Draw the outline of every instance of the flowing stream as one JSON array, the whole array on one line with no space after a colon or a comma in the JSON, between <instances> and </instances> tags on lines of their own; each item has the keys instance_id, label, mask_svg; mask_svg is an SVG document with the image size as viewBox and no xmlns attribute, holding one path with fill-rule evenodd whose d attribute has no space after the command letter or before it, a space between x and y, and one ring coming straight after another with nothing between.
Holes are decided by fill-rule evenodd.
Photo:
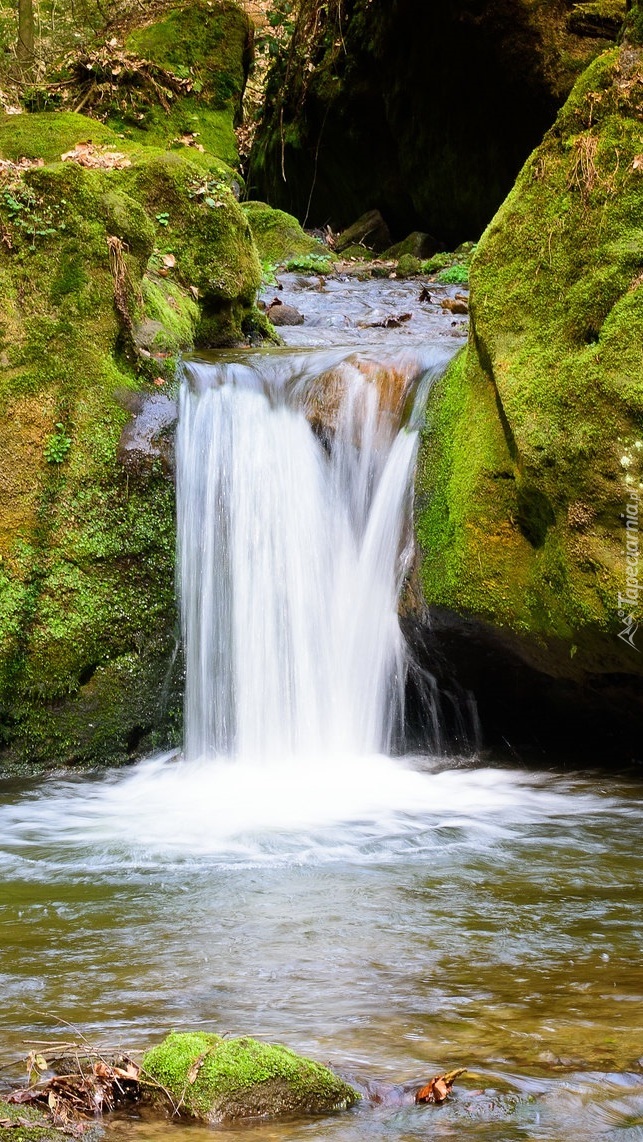
<instances>
[{"instance_id":1,"label":"flowing stream","mask_svg":"<svg viewBox=\"0 0 643 1142\"><path fill-rule=\"evenodd\" d=\"M427 391L452 351L439 336L412 345L389 336L380 347L328 344L323 349L234 354L188 363L181 395L177 458L180 595L187 676L185 750L148 759L128 770L0 783L0 977L3 1001L0 1064L27 1052L23 1040L66 1036L74 1024L93 1042L136 1051L174 1027L245 1033L283 1042L364 1082L422 1080L454 1066L470 1068L445 1108L367 1107L321 1120L229 1127L222 1131L265 1142L456 1139L643 1139L643 918L638 835L643 787L637 780L505 768L477 760L403 754L404 647L396 615L398 591L411 555L410 496L419 422ZM116 1137L203 1142L213 1130L156 1122L134 1111L106 1124Z\"/></svg>"}]
</instances>

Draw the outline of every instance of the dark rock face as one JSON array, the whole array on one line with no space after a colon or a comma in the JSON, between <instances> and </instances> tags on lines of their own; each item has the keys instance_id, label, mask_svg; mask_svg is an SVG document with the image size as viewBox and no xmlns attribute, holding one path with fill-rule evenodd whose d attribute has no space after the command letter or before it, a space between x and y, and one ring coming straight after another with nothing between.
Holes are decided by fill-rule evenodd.
<instances>
[{"instance_id":1,"label":"dark rock face","mask_svg":"<svg viewBox=\"0 0 643 1142\"><path fill-rule=\"evenodd\" d=\"M251 158L249 180L252 191L314 225L330 223L339 230L370 209L380 209L391 229L394 241L414 230L427 230L451 249L461 240L478 236L508 192L524 160L541 139L583 67L607 44L615 23L584 24L580 32L568 24L575 7L569 0L549 0L537 6L527 0L501 0L489 6L477 0L461 0L456 4L418 4L416 0L347 0L317 21L315 35L303 30L283 73L274 73L268 94L268 105ZM286 181L282 176L282 145Z\"/></svg>"},{"instance_id":2,"label":"dark rock face","mask_svg":"<svg viewBox=\"0 0 643 1142\"><path fill-rule=\"evenodd\" d=\"M563 677L565 645L541 647L541 657L549 660L536 664L533 644L513 633L443 608L431 608L425 622L404 620L404 631L417 666L434 679L428 700L439 707L445 751L467 754L476 748L516 763L570 765L622 770L642 763L640 678L624 673L587 673L574 677ZM420 693L411 670L409 693L409 734L414 744L423 746L422 730L431 729L426 713L427 693Z\"/></svg>"}]
</instances>

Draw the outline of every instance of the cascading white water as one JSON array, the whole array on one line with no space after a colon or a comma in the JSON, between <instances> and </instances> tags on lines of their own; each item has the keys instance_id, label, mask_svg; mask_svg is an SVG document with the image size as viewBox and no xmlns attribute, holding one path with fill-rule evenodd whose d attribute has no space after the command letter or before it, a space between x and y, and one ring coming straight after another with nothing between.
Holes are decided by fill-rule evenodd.
<instances>
[{"instance_id":1,"label":"cascading white water","mask_svg":"<svg viewBox=\"0 0 643 1142\"><path fill-rule=\"evenodd\" d=\"M412 416L402 423L402 408L425 377L424 389L444 361L435 351L429 359L404 362L405 385L394 409L386 399L369 369L330 353L257 355L247 363L189 363L181 393L177 452L179 583L186 662L185 757L227 755L254 761L320 755L330 758L387 752L403 711L404 649L397 617L397 598L408 555L408 508L418 429ZM306 418L306 410L326 402L326 425L319 438Z\"/></svg>"}]
</instances>

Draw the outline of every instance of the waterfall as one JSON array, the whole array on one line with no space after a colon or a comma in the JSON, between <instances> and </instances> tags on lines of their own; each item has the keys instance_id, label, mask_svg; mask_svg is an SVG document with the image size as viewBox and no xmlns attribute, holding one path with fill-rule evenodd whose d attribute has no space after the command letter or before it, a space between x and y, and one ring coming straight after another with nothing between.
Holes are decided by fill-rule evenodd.
<instances>
[{"instance_id":1,"label":"waterfall","mask_svg":"<svg viewBox=\"0 0 643 1142\"><path fill-rule=\"evenodd\" d=\"M388 752L403 718L405 654L397 616L398 595L411 552L410 503L420 407L432 378L445 364L440 354L405 356L385 364L335 352L254 354L214 364L198 361L187 364L181 391L177 445L178 576L186 666L185 755L188 760L214 755L266 761L297 757L337 757Z\"/></svg>"}]
</instances>

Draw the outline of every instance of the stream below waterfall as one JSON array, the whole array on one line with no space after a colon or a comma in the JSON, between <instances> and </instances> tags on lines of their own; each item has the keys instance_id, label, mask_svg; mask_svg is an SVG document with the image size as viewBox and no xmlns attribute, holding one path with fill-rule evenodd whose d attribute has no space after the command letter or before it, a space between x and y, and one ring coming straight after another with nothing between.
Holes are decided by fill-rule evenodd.
<instances>
[{"instance_id":1,"label":"stream below waterfall","mask_svg":"<svg viewBox=\"0 0 643 1142\"><path fill-rule=\"evenodd\" d=\"M25 1041L69 1035L69 1023L105 1047L143 1050L173 1028L246 1034L282 1042L363 1082L421 1080L462 1065L468 1068L446 1106L399 1108L364 1106L326 1119L209 1128L157 1121L134 1109L105 1121L108 1137L166 1142L201 1142L223 1133L258 1142L412 1142L422 1139L643 1140L643 892L639 851L643 782L634 778L508 768L488 758L447 758L429 744L425 755L399 756L403 652L395 616L395 595L409 558L408 482L423 391L460 341L464 326L413 300L414 283L328 283L332 301L325 308L323 284L287 279L284 295L308 316L304 325L286 331L290 350L219 355L187 363L178 448L182 620L187 664L185 752L152 757L126 770L0 781L0 974L2 1002L1 1065L26 1054ZM376 417L368 389L383 360L402 379L393 399L386 384ZM373 314L407 312L415 314L398 329L367 329ZM352 396L324 403L313 384L321 372Z\"/></svg>"}]
</instances>

